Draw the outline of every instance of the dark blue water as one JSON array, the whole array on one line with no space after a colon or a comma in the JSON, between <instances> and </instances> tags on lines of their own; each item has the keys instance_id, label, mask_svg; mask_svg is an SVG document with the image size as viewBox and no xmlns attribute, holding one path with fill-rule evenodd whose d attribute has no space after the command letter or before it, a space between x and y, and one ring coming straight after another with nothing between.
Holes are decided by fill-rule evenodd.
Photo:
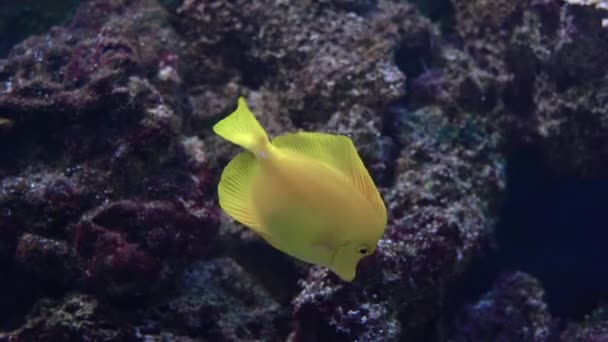
<instances>
[{"instance_id":1,"label":"dark blue water","mask_svg":"<svg viewBox=\"0 0 608 342\"><path fill-rule=\"evenodd\" d=\"M599 302L608 298L608 185L608 179L586 179L574 177L565 177L555 178L545 169L534 151L523 151L518 155L514 155L511 159L508 183L507 201L502 213L497 232L500 259L506 268L519 268L536 276L541 280L546 290L548 303L551 310L557 314L574 317L580 317L594 308Z\"/></svg>"},{"instance_id":2,"label":"dark blue water","mask_svg":"<svg viewBox=\"0 0 608 342\"><path fill-rule=\"evenodd\" d=\"M513 152L509 159L507 169L507 188L506 199L501 211L493 244L485 250L466 273L461 282L452 289L451 299L455 308L463 302L475 301L489 290L496 278L502 273L519 270L532 274L542 282L550 312L555 316L578 320L608 299L608 188L608 180L564 176L556 177L549 172L534 149L522 149Z\"/></svg>"}]
</instances>

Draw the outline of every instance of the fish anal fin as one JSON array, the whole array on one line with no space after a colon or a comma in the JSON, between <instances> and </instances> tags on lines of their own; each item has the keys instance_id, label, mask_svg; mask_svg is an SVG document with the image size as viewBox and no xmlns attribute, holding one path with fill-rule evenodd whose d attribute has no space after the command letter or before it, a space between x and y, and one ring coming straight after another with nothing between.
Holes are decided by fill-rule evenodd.
<instances>
[{"instance_id":1,"label":"fish anal fin","mask_svg":"<svg viewBox=\"0 0 608 342\"><path fill-rule=\"evenodd\" d=\"M385 214L386 210L382 199L368 171L365 167L351 139L346 136L322 133L304 132L297 132L299 133L288 134L276 137L272 140L272 145L277 148L303 154L321 162L331 167L345 176L378 211Z\"/></svg>"},{"instance_id":2,"label":"fish anal fin","mask_svg":"<svg viewBox=\"0 0 608 342\"><path fill-rule=\"evenodd\" d=\"M251 197L252 180L255 172L257 160L253 154L247 150L239 154L229 162L222 173L218 188L219 203L222 209L232 218L258 232L261 230L261 225L252 204Z\"/></svg>"}]
</instances>

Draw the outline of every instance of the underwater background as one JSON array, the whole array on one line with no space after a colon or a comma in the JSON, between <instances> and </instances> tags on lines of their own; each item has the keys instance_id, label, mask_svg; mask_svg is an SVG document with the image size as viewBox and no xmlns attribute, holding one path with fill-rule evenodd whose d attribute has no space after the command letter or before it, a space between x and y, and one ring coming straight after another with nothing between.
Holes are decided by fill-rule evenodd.
<instances>
[{"instance_id":1,"label":"underwater background","mask_svg":"<svg viewBox=\"0 0 608 342\"><path fill-rule=\"evenodd\" d=\"M599 0L166 0L4 0L0 2L0 341L603 341L608 341L608 1ZM325 268L304 264L274 249L248 229L228 218L217 205L217 186L222 169L240 149L212 134L211 126L232 111L242 94L271 136L301 130L346 134L352 138L381 192L389 213L389 223L375 253L361 261L355 281L346 284Z\"/></svg>"}]
</instances>

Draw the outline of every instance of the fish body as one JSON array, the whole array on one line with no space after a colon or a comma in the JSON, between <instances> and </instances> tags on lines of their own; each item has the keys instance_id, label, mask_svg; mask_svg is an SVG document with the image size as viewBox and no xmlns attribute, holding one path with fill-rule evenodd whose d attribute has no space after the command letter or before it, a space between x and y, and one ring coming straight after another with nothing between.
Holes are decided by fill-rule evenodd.
<instances>
[{"instance_id":1,"label":"fish body","mask_svg":"<svg viewBox=\"0 0 608 342\"><path fill-rule=\"evenodd\" d=\"M220 205L228 215L252 229L274 247L302 261L327 267L345 281L351 281L355 278L357 264L361 258L372 253L384 231L386 223L386 209L377 189L357 153L356 149L348 137L321 133L302 132L277 136L271 142L241 97L237 110L214 126L214 131L219 135L247 149L235 157L224 169L218 188Z\"/></svg>"}]
</instances>

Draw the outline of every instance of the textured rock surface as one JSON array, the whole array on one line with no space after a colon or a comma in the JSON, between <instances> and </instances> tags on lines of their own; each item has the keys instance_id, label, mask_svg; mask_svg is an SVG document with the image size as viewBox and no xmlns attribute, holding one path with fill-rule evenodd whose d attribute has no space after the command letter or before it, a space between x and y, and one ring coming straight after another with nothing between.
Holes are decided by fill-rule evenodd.
<instances>
[{"instance_id":1,"label":"textured rock surface","mask_svg":"<svg viewBox=\"0 0 608 342\"><path fill-rule=\"evenodd\" d=\"M0 133L1 156L0 177L0 258L7 271L1 289L3 329L18 323L34 302L43 297L71 291L81 291L118 301L140 301L172 288L175 280L188 261L208 253L219 224L219 211L213 200L210 174L201 145L180 133L180 118L171 105L175 98L176 80L163 78L174 59L171 55L179 40L168 24L168 13L154 1L137 1L128 6L119 1L93 1L82 5L70 26L53 28L46 36L34 36L14 48L6 59L0 61L0 76L3 86L0 92L0 110L4 124ZM87 329L101 329L102 315L95 317ZM28 316L30 320L50 320L39 313Z\"/></svg>"},{"instance_id":2,"label":"textured rock surface","mask_svg":"<svg viewBox=\"0 0 608 342\"><path fill-rule=\"evenodd\" d=\"M593 312L586 318L584 322L577 324L572 323L568 325L566 329L560 334L559 338L563 341L585 341L598 342L608 340L608 321L606 315L606 307L601 307Z\"/></svg>"},{"instance_id":3,"label":"textured rock surface","mask_svg":"<svg viewBox=\"0 0 608 342\"><path fill-rule=\"evenodd\" d=\"M161 317L161 326L187 332L186 334L211 341L240 341L247 340L282 341L289 331L290 325L290 312L287 308L282 306L249 274L231 259L227 258L219 258L193 264L186 271L180 289L180 295L161 305L152 312Z\"/></svg>"},{"instance_id":4,"label":"textured rock surface","mask_svg":"<svg viewBox=\"0 0 608 342\"><path fill-rule=\"evenodd\" d=\"M281 263L290 277L278 282L263 262L247 263L251 256L238 251L259 251L277 259L277 253L254 237L243 238L238 226L232 236L227 223L219 240L213 240L219 224L219 211L215 203L215 185L222 167L236 149L210 135L209 125L233 107L237 96L244 94L273 135L295 128L291 121L325 123L333 114L334 130L349 130L368 146L366 156L384 173L386 156L375 150L376 139L383 129L381 119L370 133L361 124L376 117L402 94L405 78L391 59L391 51L401 38L402 20L416 14L411 7L384 2L378 11L371 3L355 2L294 3L286 7L273 1L215 4L186 0L173 15L154 0L122 1L102 0L83 3L69 26L52 28L47 35L31 37L15 47L0 64L0 145L11 147L0 149L0 259L8 271L1 289L3 338L34 338L44 336L61 339L61 330L75 324L84 327L72 331L67 339L134 338L140 335L176 338L189 334L228 340L250 339L279 340L291 330L286 306L295 290L295 275L302 273L292 260ZM208 258L217 254L229 255L255 271L283 302L277 305L248 275L230 260L202 262L203 280L190 284L193 288L176 286L183 270L193 258ZM109 301L108 308L85 316L53 316L49 312L75 301L95 304L99 300ZM104 315L117 310L130 313L137 306L138 314L120 324L104 326ZM178 289L178 294L167 302L177 310L155 316L158 300ZM140 332L142 316L163 324ZM349 123L342 112L362 116L358 123ZM209 289L208 302L197 297ZM287 9L288 16L276 15ZM215 325L207 333L207 323Z\"/></svg>"},{"instance_id":5,"label":"textured rock surface","mask_svg":"<svg viewBox=\"0 0 608 342\"><path fill-rule=\"evenodd\" d=\"M26 323L14 331L0 334L0 341L60 341L83 340L109 340L113 341L128 340L135 332L121 320L122 316L119 311L107 307L100 303L96 298L81 294L68 294L64 297L57 299L43 299L37 303L26 318Z\"/></svg>"},{"instance_id":6,"label":"textured rock surface","mask_svg":"<svg viewBox=\"0 0 608 342\"><path fill-rule=\"evenodd\" d=\"M164 1L165 7L155 0L94 0L83 3L70 24L18 43L0 64L0 266L5 271L0 287L0 340L222 340L441 341L447 338L439 326L445 292L491 235L504 187L504 156L521 147L534 147L554 173L600 176L607 170L606 99L607 33L601 23L606 14L601 8L568 1L515 1L457 0L429 3L424 12L445 22L433 23L408 2L387 0L257 1ZM247 230L226 218L217 207L215 189L222 168L238 149L213 135L210 126L234 107L238 95L243 95L271 135L299 129L342 133L351 136L383 193L390 215L388 228L375 253L362 262L355 282L343 283L323 268L301 264L273 249ZM459 321L446 328L454 341L505 339L540 341L559 336L563 340L601 339L605 325L601 313L585 322L554 329L542 299L542 287L529 276L517 273L502 277L478 304L464 307Z\"/></svg>"},{"instance_id":7,"label":"textured rock surface","mask_svg":"<svg viewBox=\"0 0 608 342\"><path fill-rule=\"evenodd\" d=\"M465 306L463 312L459 312L452 328L456 331L450 341L548 341L550 337L552 328L552 319L543 298L543 289L539 282L531 276L524 273L513 273L501 277L490 292L484 295L477 303Z\"/></svg>"},{"instance_id":8,"label":"textured rock surface","mask_svg":"<svg viewBox=\"0 0 608 342\"><path fill-rule=\"evenodd\" d=\"M494 74L492 82L497 90L497 110L505 112L505 135L507 143L514 145L526 145L538 147L556 173L598 176L605 173L606 147L608 143L605 139L606 121L605 81L603 76L606 70L608 55L603 47L608 40L608 31L601 26L607 11L571 1L567 3L551 1L520 1L502 2L480 1L454 1L456 12L458 33L466 40L466 49L476 64L475 68Z\"/></svg>"}]
</instances>

